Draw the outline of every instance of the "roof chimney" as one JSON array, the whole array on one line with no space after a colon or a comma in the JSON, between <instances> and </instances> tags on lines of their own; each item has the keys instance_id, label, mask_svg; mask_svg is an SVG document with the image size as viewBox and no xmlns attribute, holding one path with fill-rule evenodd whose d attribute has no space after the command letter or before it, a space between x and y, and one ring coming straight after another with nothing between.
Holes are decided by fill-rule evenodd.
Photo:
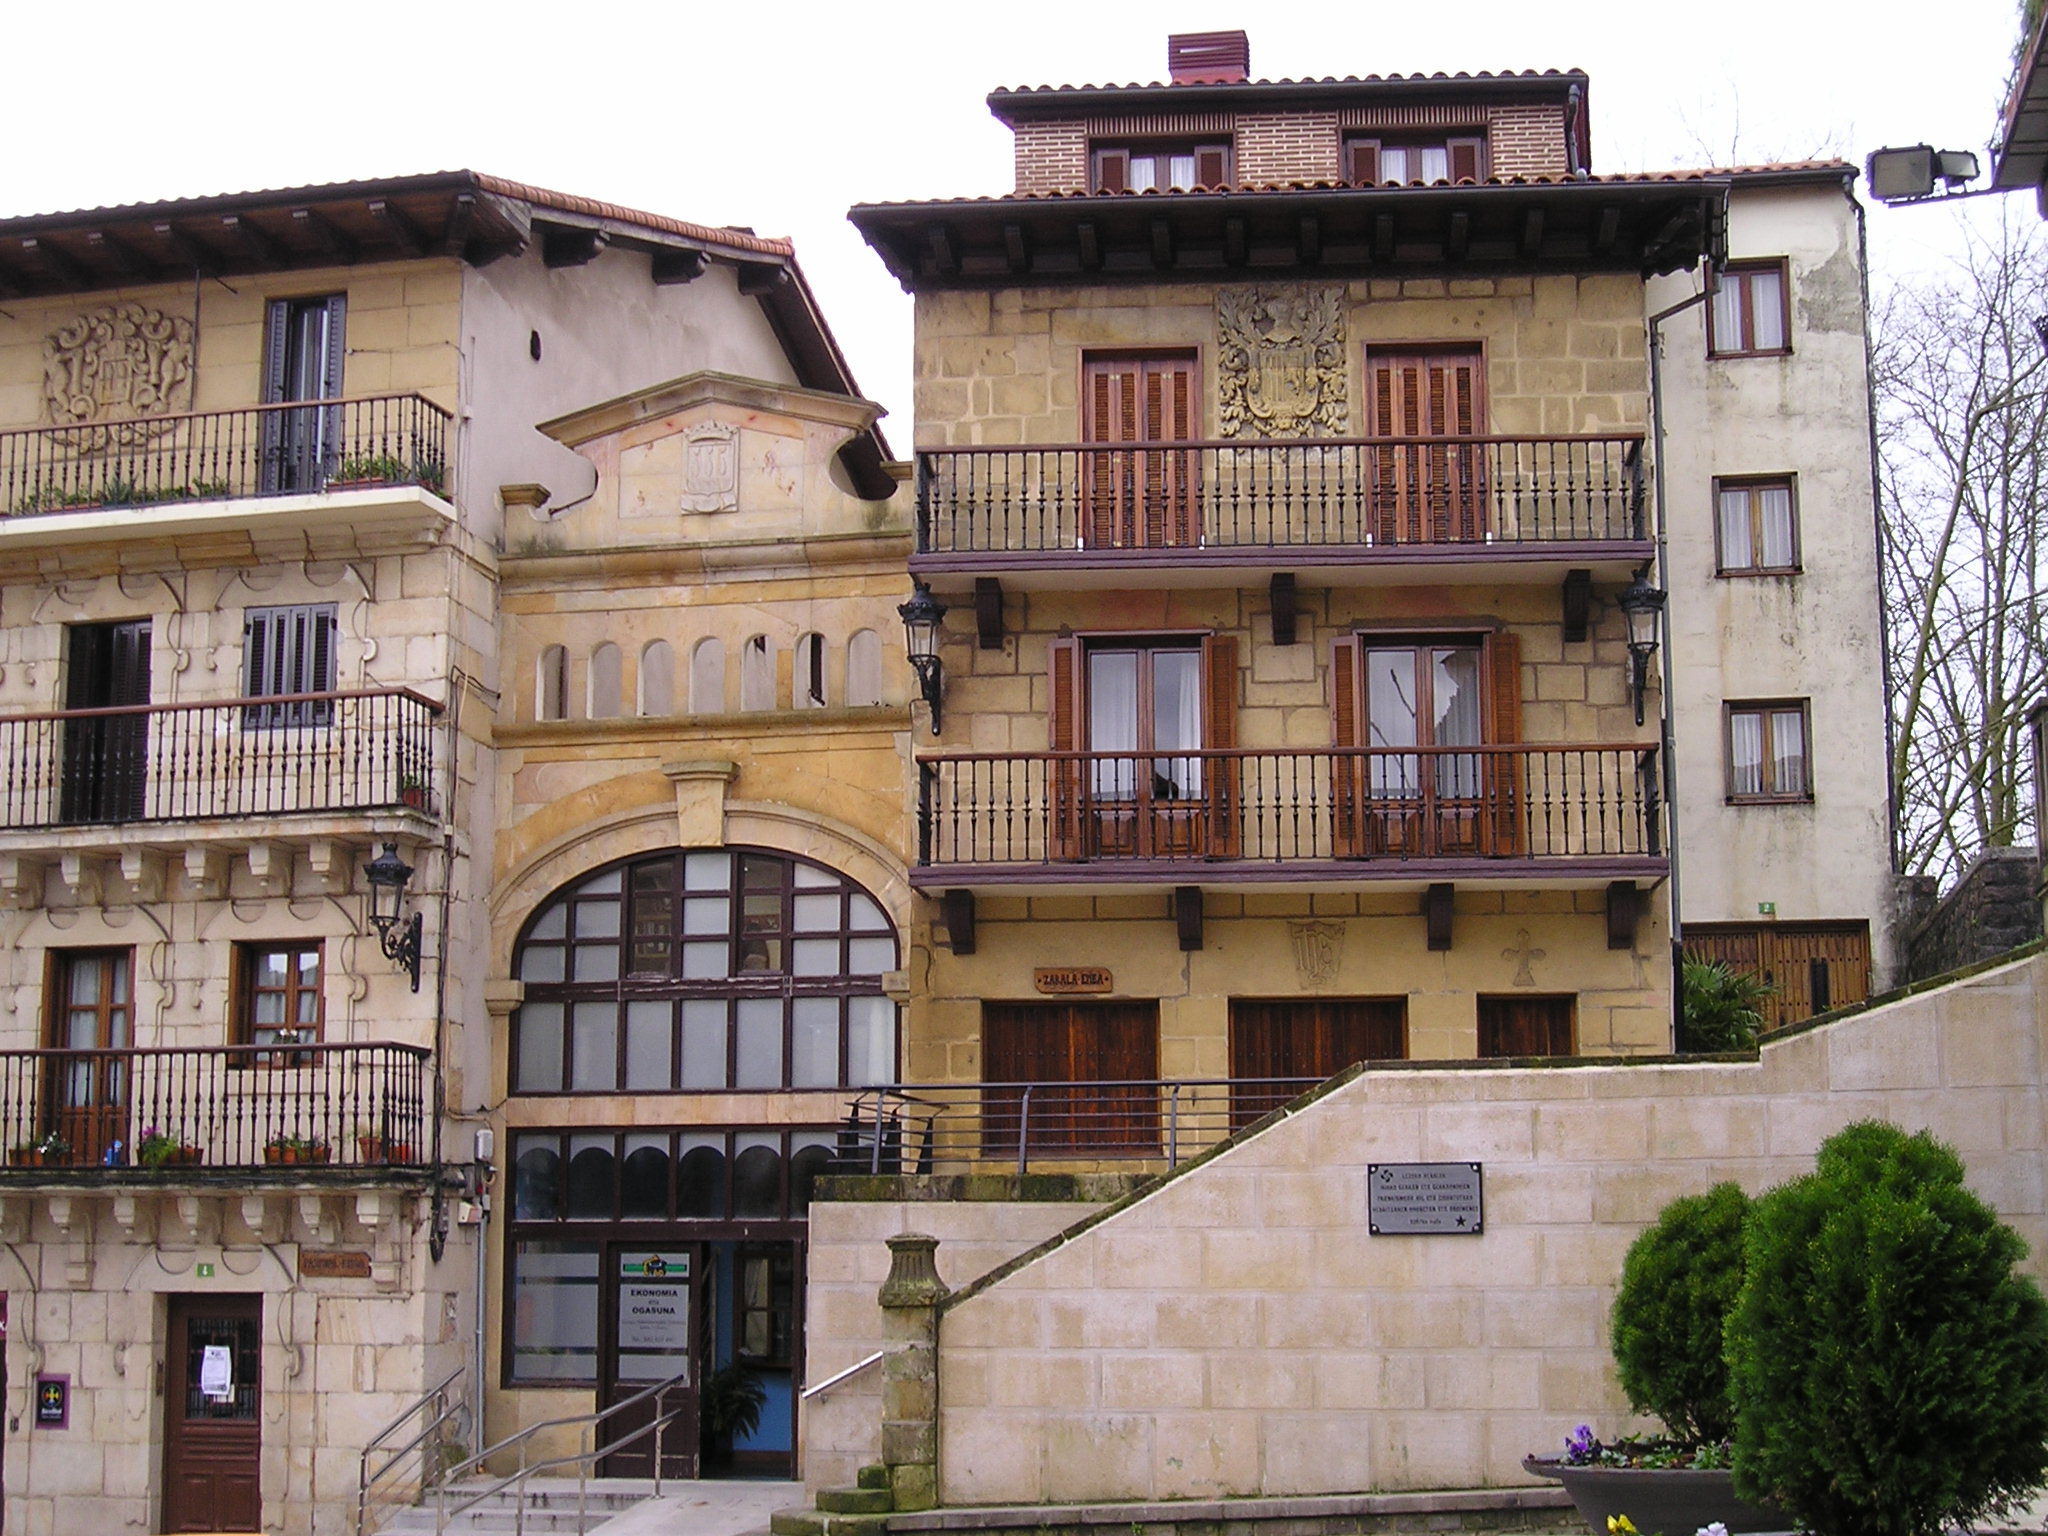
<instances>
[{"instance_id":1,"label":"roof chimney","mask_svg":"<svg viewBox=\"0 0 2048 1536\"><path fill-rule=\"evenodd\" d=\"M1241 83L1249 77L1249 49L1247 33L1240 30L1171 35L1167 39L1170 78L1173 84L1214 84Z\"/></svg>"}]
</instances>

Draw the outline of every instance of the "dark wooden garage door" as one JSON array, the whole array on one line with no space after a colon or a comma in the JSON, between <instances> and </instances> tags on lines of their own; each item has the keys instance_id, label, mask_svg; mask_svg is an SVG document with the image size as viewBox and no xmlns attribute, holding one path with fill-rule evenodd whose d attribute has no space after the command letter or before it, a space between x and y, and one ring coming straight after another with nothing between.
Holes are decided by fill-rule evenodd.
<instances>
[{"instance_id":1,"label":"dark wooden garage door","mask_svg":"<svg viewBox=\"0 0 2048 1536\"><path fill-rule=\"evenodd\" d=\"M1782 923L1686 925L1682 945L1688 958L1722 962L1736 970L1759 975L1775 989L1764 1011L1770 1027L1786 1027L1836 1007L1868 1000L1870 973L1870 944L1867 924L1860 922L1786 922Z\"/></svg>"}]
</instances>

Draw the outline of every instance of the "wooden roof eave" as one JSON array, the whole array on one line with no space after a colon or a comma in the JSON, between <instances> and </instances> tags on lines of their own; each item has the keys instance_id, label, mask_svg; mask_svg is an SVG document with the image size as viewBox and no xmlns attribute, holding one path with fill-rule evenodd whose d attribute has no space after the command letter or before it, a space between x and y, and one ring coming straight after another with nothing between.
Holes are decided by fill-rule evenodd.
<instances>
[{"instance_id":1,"label":"wooden roof eave","mask_svg":"<svg viewBox=\"0 0 2048 1536\"><path fill-rule=\"evenodd\" d=\"M1024 198L855 207L849 217L907 291L1113 281L1199 281L1416 272L1609 271L1654 275L1724 258L1728 179L1702 178L1683 181L1574 182L1397 188L1341 187L1215 193Z\"/></svg>"}]
</instances>

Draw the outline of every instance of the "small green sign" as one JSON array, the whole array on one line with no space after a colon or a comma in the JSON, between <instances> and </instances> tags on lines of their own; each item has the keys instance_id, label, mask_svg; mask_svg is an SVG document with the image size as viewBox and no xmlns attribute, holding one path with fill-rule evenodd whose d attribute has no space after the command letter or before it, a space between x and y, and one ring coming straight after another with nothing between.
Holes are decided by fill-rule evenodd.
<instances>
[{"instance_id":1,"label":"small green sign","mask_svg":"<svg viewBox=\"0 0 2048 1536\"><path fill-rule=\"evenodd\" d=\"M651 1279L684 1280L690 1276L690 1256L688 1252L678 1253L644 1253L623 1255L621 1262L621 1275Z\"/></svg>"},{"instance_id":2,"label":"small green sign","mask_svg":"<svg viewBox=\"0 0 2048 1536\"><path fill-rule=\"evenodd\" d=\"M202 1279L212 1279L216 1273L214 1264L206 1262L201 1262L196 1265L196 1277Z\"/></svg>"}]
</instances>

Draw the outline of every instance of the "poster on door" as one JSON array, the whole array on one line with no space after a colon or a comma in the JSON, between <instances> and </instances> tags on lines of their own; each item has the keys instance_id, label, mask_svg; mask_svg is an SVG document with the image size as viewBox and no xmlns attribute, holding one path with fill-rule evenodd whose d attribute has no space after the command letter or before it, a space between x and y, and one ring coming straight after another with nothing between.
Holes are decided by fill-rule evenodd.
<instances>
[{"instance_id":1,"label":"poster on door","mask_svg":"<svg viewBox=\"0 0 2048 1536\"><path fill-rule=\"evenodd\" d=\"M688 1371L691 1345L690 1254L686 1253L628 1253L621 1255L616 1330L618 1373L625 1380L659 1380Z\"/></svg>"}]
</instances>

